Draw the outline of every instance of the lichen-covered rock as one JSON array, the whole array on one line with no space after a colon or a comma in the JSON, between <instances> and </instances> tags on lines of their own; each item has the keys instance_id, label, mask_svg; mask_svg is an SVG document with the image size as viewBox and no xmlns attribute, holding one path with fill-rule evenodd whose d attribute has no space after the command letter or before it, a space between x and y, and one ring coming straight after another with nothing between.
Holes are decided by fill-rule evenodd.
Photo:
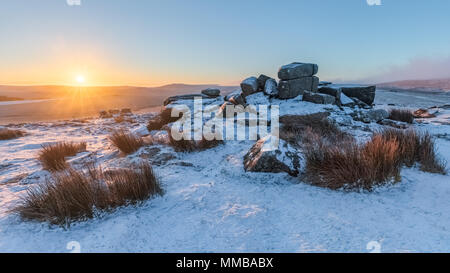
<instances>
[{"instance_id":1,"label":"lichen-covered rock","mask_svg":"<svg viewBox=\"0 0 450 273\"><path fill-rule=\"evenodd\" d=\"M259 91L263 91L265 87L266 81L270 79L271 79L271 78L263 74L262 74L258 77L257 81L258 85L258 89Z\"/></svg>"},{"instance_id":2,"label":"lichen-covered rock","mask_svg":"<svg viewBox=\"0 0 450 273\"><path fill-rule=\"evenodd\" d=\"M389 118L389 114L386 110L382 109L370 109L372 110L368 110L356 111L350 115L357 121L363 121L361 122L367 123L376 122L374 123L380 122L385 119Z\"/></svg>"},{"instance_id":3,"label":"lichen-covered rock","mask_svg":"<svg viewBox=\"0 0 450 273\"><path fill-rule=\"evenodd\" d=\"M258 79L255 77L250 77L246 79L240 85L244 96L247 96L255 93L258 92Z\"/></svg>"},{"instance_id":4,"label":"lichen-covered rock","mask_svg":"<svg viewBox=\"0 0 450 273\"><path fill-rule=\"evenodd\" d=\"M335 97L336 98L340 98L340 96L342 92L340 88L336 88L330 87L324 86L326 87L322 87L318 88L318 92L324 94L330 95Z\"/></svg>"},{"instance_id":5,"label":"lichen-covered rock","mask_svg":"<svg viewBox=\"0 0 450 273\"><path fill-rule=\"evenodd\" d=\"M302 77L297 79L289 80L283 80L279 82L278 89L278 97L281 99L287 99L294 98L302 94L306 91L317 92L318 86L319 78L314 76L310 77Z\"/></svg>"},{"instance_id":6,"label":"lichen-covered rock","mask_svg":"<svg viewBox=\"0 0 450 273\"><path fill-rule=\"evenodd\" d=\"M277 97L278 95L278 89L277 82L273 79L269 79L265 82L264 93L264 94L270 97Z\"/></svg>"},{"instance_id":7,"label":"lichen-covered rock","mask_svg":"<svg viewBox=\"0 0 450 273\"><path fill-rule=\"evenodd\" d=\"M213 97L214 98L220 96L220 90L216 88L208 88L203 90L202 89L201 93L209 97Z\"/></svg>"},{"instance_id":8,"label":"lichen-covered rock","mask_svg":"<svg viewBox=\"0 0 450 273\"><path fill-rule=\"evenodd\" d=\"M249 151L244 157L244 167L247 172L261 172L276 173L285 172L292 176L296 176L299 174L300 166L299 151L286 142L274 136L270 135L259 140Z\"/></svg>"},{"instance_id":9,"label":"lichen-covered rock","mask_svg":"<svg viewBox=\"0 0 450 273\"><path fill-rule=\"evenodd\" d=\"M290 64L282 66L279 70L278 75L279 79L284 80L290 80L299 78L304 77L309 77L314 75L317 74L318 70L318 66L319 65L315 64L295 62Z\"/></svg>"},{"instance_id":10,"label":"lichen-covered rock","mask_svg":"<svg viewBox=\"0 0 450 273\"><path fill-rule=\"evenodd\" d=\"M341 93L340 96L339 101L340 105L344 106L348 106L351 107L356 105L354 104L356 104L354 100L345 95L346 94Z\"/></svg>"},{"instance_id":11,"label":"lichen-covered rock","mask_svg":"<svg viewBox=\"0 0 450 273\"><path fill-rule=\"evenodd\" d=\"M308 92L304 92L303 97L303 101L312 102L312 103L321 104L333 104L336 102L336 98L333 96L325 94Z\"/></svg>"},{"instance_id":12,"label":"lichen-covered rock","mask_svg":"<svg viewBox=\"0 0 450 273\"><path fill-rule=\"evenodd\" d=\"M236 90L225 97L225 101L229 102L235 105L241 105L245 106L247 104L246 99L241 90Z\"/></svg>"},{"instance_id":13,"label":"lichen-covered rock","mask_svg":"<svg viewBox=\"0 0 450 273\"><path fill-rule=\"evenodd\" d=\"M356 98L370 106L373 104L375 97L376 90L376 86L357 86L355 87L341 87L341 91L347 96L351 98Z\"/></svg>"},{"instance_id":14,"label":"lichen-covered rock","mask_svg":"<svg viewBox=\"0 0 450 273\"><path fill-rule=\"evenodd\" d=\"M164 106L166 106L172 103L182 101L193 101L195 98L210 99L210 97L206 95L202 94L189 94L185 95L181 95L168 97L164 102Z\"/></svg>"},{"instance_id":15,"label":"lichen-covered rock","mask_svg":"<svg viewBox=\"0 0 450 273\"><path fill-rule=\"evenodd\" d=\"M384 119L386 119L390 116L388 112L389 111L387 111L383 109L375 109L365 112L365 116L366 116L371 120L375 122L378 122Z\"/></svg>"}]
</instances>

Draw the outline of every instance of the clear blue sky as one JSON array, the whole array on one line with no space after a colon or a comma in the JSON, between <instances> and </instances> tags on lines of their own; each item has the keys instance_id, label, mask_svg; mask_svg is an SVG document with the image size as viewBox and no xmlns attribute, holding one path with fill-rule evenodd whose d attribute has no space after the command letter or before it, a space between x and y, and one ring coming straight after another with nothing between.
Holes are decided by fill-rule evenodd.
<instances>
[{"instance_id":1,"label":"clear blue sky","mask_svg":"<svg viewBox=\"0 0 450 273\"><path fill-rule=\"evenodd\" d=\"M365 0L280 0L276 1L248 0L81 0L81 6L69 6L65 0L0 0L0 84L51 84L70 83L74 76L81 73L93 84L158 85L171 82L235 84L247 76L263 73L274 76L280 65L294 61L314 62L319 64L319 75L322 80L369 80L393 73L394 68L410 71L410 65L419 66L423 61L433 68L433 62L445 69L450 56L450 0L381 0L382 6L369 6ZM450 72L437 71L436 76L450 76ZM429 69L423 73L434 73Z\"/></svg>"}]
</instances>

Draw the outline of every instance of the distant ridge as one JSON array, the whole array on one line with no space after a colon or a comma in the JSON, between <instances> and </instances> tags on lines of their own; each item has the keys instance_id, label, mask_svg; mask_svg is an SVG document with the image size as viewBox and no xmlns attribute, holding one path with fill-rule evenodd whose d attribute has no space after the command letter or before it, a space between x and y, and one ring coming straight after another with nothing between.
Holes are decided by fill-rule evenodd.
<instances>
[{"instance_id":1,"label":"distant ridge","mask_svg":"<svg viewBox=\"0 0 450 273\"><path fill-rule=\"evenodd\" d=\"M135 96L136 95L143 96L147 95L149 96L166 97L176 95L191 93L200 93L202 89L211 88L219 88L222 92L222 94L226 94L238 88L237 86L223 86L215 84L202 84L194 85L178 83L154 87L121 86L91 86L81 87L82 90L86 91L91 94L94 94L98 96L121 95ZM65 97L81 89L80 88L76 86L52 85L38 85L24 86L0 85L0 96L24 99L48 99Z\"/></svg>"},{"instance_id":2,"label":"distant ridge","mask_svg":"<svg viewBox=\"0 0 450 273\"><path fill-rule=\"evenodd\" d=\"M393 89L407 90L418 91L424 91L431 92L429 91L442 92L450 92L450 78L446 79L440 79L418 80L406 80L390 82L377 84L378 87Z\"/></svg>"}]
</instances>

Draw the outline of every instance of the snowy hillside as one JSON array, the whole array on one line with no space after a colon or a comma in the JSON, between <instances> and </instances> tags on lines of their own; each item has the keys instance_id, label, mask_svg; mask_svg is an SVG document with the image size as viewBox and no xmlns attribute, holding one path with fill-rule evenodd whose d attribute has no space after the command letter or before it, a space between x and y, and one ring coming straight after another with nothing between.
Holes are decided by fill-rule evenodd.
<instances>
[{"instance_id":1,"label":"snowy hillside","mask_svg":"<svg viewBox=\"0 0 450 273\"><path fill-rule=\"evenodd\" d=\"M94 119L15 125L8 128L24 130L28 134L24 137L0 142L0 252L70 252L66 247L70 241L80 242L81 252L368 252L367 243L374 241L380 244L382 252L450 252L450 176L425 173L416 168L403 168L401 183L381 187L372 192L357 192L335 191L309 185L285 173L252 173L244 171L243 158L255 141L231 141L209 150L190 153L177 153L167 145L146 146L130 156L122 156L110 143L107 137L116 128L127 128L141 136L149 135L145 125L153 114L133 115L134 122L117 123L112 119ZM69 163L76 168L94 160L105 169L130 166L134 161L149 160L160 178L166 195L148 201L142 206L121 208L112 213L88 221L75 223L68 229L37 222L25 222L10 212L29 187L41 183L50 174L43 170L36 157L42 144L58 142L62 140L87 141L87 151L69 159ZM300 97L288 101L273 99L270 103L279 104L282 114L305 114L328 111L341 128L363 142L381 125L374 123L368 124L348 118L352 108L345 107L341 110L336 106L315 104L303 101ZM437 118L417 120L413 127L431 132L435 136L440 155L450 163L450 108L438 108ZM259 93L247 97L248 103L264 100ZM386 104L375 108L388 108Z\"/></svg>"}]
</instances>

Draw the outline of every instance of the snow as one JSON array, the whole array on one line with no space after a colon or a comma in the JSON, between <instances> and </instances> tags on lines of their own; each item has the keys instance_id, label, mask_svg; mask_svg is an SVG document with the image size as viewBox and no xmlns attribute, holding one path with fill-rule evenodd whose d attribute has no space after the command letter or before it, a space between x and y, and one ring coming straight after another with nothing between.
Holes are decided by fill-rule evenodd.
<instances>
[{"instance_id":1,"label":"snow","mask_svg":"<svg viewBox=\"0 0 450 273\"><path fill-rule=\"evenodd\" d=\"M381 187L370 193L335 191L311 186L287 174L245 173L242 159L255 141L231 141L207 151L175 154L171 148L163 145L155 145L164 153L175 155L173 159L153 167L161 180L166 195L149 200L142 206L121 208L111 214L105 213L99 218L74 224L68 229L35 222L25 222L9 211L29 187L42 182L48 174L35 159L41 145L62 140L87 141L88 151L68 160L76 167L93 159L106 168L124 167L143 159L145 154L150 154L152 147L144 147L134 155L122 157L110 144L106 137L114 128L127 128L143 136L149 134L145 127L149 114L134 116L136 123L117 124L111 119L91 119L86 123L70 121L17 125L16 127L27 131L27 137L0 142L0 252L68 252L66 245L73 240L80 243L82 252L367 252L368 243L374 241L381 243L381 252L450 252L450 176L425 173L416 168L402 169L402 183ZM307 114L326 111L361 141L371 135L363 126L377 128L377 124L363 124L346 118L350 110L346 107L343 112L334 106L302 102L300 97L287 101L272 99L271 104L279 105L281 114ZM450 163L450 131L448 110L442 109L437 118L415 123L414 127L429 131L435 136L440 155ZM250 103L264 100L259 95L249 99Z\"/></svg>"},{"instance_id":2,"label":"snow","mask_svg":"<svg viewBox=\"0 0 450 273\"><path fill-rule=\"evenodd\" d=\"M340 100L342 105L345 105L354 104L354 101L344 94L342 92L340 95Z\"/></svg>"}]
</instances>

